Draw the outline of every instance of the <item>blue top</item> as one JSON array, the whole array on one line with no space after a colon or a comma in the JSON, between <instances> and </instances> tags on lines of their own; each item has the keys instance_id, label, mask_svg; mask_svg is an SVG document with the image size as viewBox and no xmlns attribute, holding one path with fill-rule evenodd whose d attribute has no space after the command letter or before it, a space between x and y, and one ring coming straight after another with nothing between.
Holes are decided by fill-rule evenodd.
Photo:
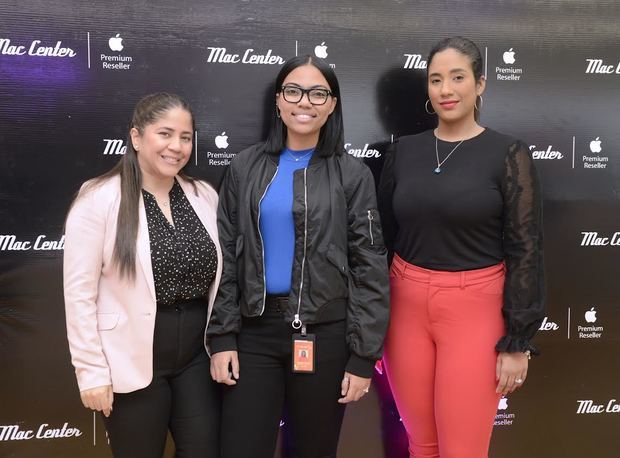
<instances>
[{"instance_id":1,"label":"blue top","mask_svg":"<svg viewBox=\"0 0 620 458\"><path fill-rule=\"evenodd\" d=\"M294 255L295 237L293 214L293 175L296 170L307 168L315 148L297 151L285 148L281 154L277 172L260 204L260 229L263 240L266 284L267 293L274 295L288 295L291 288L292 271Z\"/></svg>"}]
</instances>

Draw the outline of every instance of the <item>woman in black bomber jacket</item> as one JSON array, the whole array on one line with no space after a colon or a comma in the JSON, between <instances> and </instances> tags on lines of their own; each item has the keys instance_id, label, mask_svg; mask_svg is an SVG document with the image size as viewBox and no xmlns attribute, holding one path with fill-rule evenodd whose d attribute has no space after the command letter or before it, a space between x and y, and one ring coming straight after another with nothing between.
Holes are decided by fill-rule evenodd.
<instances>
[{"instance_id":1,"label":"woman in black bomber jacket","mask_svg":"<svg viewBox=\"0 0 620 458\"><path fill-rule=\"evenodd\" d=\"M273 457L280 419L286 404L295 457L335 457L345 404L359 399L368 391L375 361L380 358L389 315L389 284L385 249L376 207L375 186L369 169L360 161L344 153L342 112L338 80L329 66L307 55L287 60L276 78L272 128L267 142L244 150L232 160L220 192L218 223L225 268L207 332L212 353L211 372L214 380L225 384L222 426L222 453L223 458Z\"/></svg>"}]
</instances>

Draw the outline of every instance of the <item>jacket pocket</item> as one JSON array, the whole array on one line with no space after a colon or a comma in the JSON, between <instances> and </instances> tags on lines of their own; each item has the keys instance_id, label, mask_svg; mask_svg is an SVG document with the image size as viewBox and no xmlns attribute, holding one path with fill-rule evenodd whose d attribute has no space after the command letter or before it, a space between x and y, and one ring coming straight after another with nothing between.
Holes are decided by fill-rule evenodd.
<instances>
[{"instance_id":1,"label":"jacket pocket","mask_svg":"<svg viewBox=\"0 0 620 458\"><path fill-rule=\"evenodd\" d=\"M347 258L344 252L336 246L330 242L326 255L327 259L336 267L341 274L345 277L347 276L348 268L348 263Z\"/></svg>"},{"instance_id":2,"label":"jacket pocket","mask_svg":"<svg viewBox=\"0 0 620 458\"><path fill-rule=\"evenodd\" d=\"M118 313L97 313L97 330L109 330L114 329L117 325L119 320L120 314Z\"/></svg>"},{"instance_id":3,"label":"jacket pocket","mask_svg":"<svg viewBox=\"0 0 620 458\"><path fill-rule=\"evenodd\" d=\"M349 268L346 254L339 246L329 243L325 251L317 251L315 257L311 258L311 262L307 263L307 275L310 280L308 283L309 289L303 293L309 295L309 300L319 307L337 299L343 299L348 297L349 293Z\"/></svg>"}]
</instances>

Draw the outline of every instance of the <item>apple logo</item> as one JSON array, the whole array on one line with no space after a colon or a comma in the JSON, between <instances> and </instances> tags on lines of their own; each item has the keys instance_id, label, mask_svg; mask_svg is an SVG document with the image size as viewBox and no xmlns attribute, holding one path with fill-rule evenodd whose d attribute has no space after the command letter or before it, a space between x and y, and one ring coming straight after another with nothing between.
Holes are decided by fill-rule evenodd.
<instances>
[{"instance_id":1,"label":"apple logo","mask_svg":"<svg viewBox=\"0 0 620 458\"><path fill-rule=\"evenodd\" d=\"M509 64L514 64L515 62L515 53L513 50L513 48L510 48L509 51L507 51L503 53L503 57L504 63Z\"/></svg>"},{"instance_id":2,"label":"apple logo","mask_svg":"<svg viewBox=\"0 0 620 458\"><path fill-rule=\"evenodd\" d=\"M585 319L588 323L592 323L596 322L597 318L596 317L596 312L593 306L589 311L586 311L585 315Z\"/></svg>"},{"instance_id":3,"label":"apple logo","mask_svg":"<svg viewBox=\"0 0 620 458\"><path fill-rule=\"evenodd\" d=\"M117 33L115 37L111 37L109 40L109 46L112 51L122 51L124 47L122 43L123 38Z\"/></svg>"},{"instance_id":4,"label":"apple logo","mask_svg":"<svg viewBox=\"0 0 620 458\"><path fill-rule=\"evenodd\" d=\"M590 148L591 152L596 153L600 153L602 150L601 146L601 142L599 139L599 137L595 138L597 139L591 141L590 144Z\"/></svg>"},{"instance_id":5,"label":"apple logo","mask_svg":"<svg viewBox=\"0 0 620 458\"><path fill-rule=\"evenodd\" d=\"M508 407L507 398L502 396L499 402L498 406L498 410L506 410Z\"/></svg>"},{"instance_id":6,"label":"apple logo","mask_svg":"<svg viewBox=\"0 0 620 458\"><path fill-rule=\"evenodd\" d=\"M315 55L320 58L326 58L328 55L327 51L327 47L323 41L321 45L317 45L314 50Z\"/></svg>"},{"instance_id":7,"label":"apple logo","mask_svg":"<svg viewBox=\"0 0 620 458\"><path fill-rule=\"evenodd\" d=\"M226 134L226 132L222 132L221 134L215 137L215 142L216 146L220 149L224 149L228 147L229 146L228 141L228 137Z\"/></svg>"}]
</instances>

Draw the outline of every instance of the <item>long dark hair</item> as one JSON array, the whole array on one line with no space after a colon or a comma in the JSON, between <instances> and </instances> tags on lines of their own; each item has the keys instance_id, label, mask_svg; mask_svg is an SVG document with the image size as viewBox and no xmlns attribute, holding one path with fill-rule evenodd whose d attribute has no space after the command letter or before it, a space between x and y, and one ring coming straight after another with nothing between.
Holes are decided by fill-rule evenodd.
<instances>
[{"instance_id":1,"label":"long dark hair","mask_svg":"<svg viewBox=\"0 0 620 458\"><path fill-rule=\"evenodd\" d=\"M145 127L157 121L169 110L175 108L181 108L190 113L192 120L192 127L195 132L194 116L188 103L178 95L161 92L148 95L141 99L135 107L128 131L125 154L112 169L89 182L82 192L87 192L112 177L120 175L121 198L117 220L116 235L112 259L117 266L122 277L126 277L131 280L135 279L136 245L139 221L139 206L142 184L142 173L139 165L137 153L133 146L130 132L133 127L143 134ZM188 180L194 182L191 178L182 173L178 174Z\"/></svg>"},{"instance_id":2,"label":"long dark hair","mask_svg":"<svg viewBox=\"0 0 620 458\"><path fill-rule=\"evenodd\" d=\"M297 68L304 65L312 65L320 71L329 85L332 95L338 99L334 110L320 130L318 142L314 151L318 156L326 157L344 152L344 132L342 110L342 102L338 80L332 68L319 59L315 59L309 55L294 57L286 61L276 77L273 96L269 101L272 105L271 120L271 127L265 145L265 151L278 156L286 146L287 132L287 127L278 116L275 104L275 97L281 90L282 85L287 75Z\"/></svg>"},{"instance_id":3,"label":"long dark hair","mask_svg":"<svg viewBox=\"0 0 620 458\"><path fill-rule=\"evenodd\" d=\"M481 53L477 45L472 41L466 38L458 36L442 39L433 46L427 58L427 76L430 65L433 58L436 53L449 49L453 49L459 52L468 58L470 62L476 83L477 84L480 80L483 74L483 61ZM475 104L475 119L478 120L480 115L479 109Z\"/></svg>"}]
</instances>

